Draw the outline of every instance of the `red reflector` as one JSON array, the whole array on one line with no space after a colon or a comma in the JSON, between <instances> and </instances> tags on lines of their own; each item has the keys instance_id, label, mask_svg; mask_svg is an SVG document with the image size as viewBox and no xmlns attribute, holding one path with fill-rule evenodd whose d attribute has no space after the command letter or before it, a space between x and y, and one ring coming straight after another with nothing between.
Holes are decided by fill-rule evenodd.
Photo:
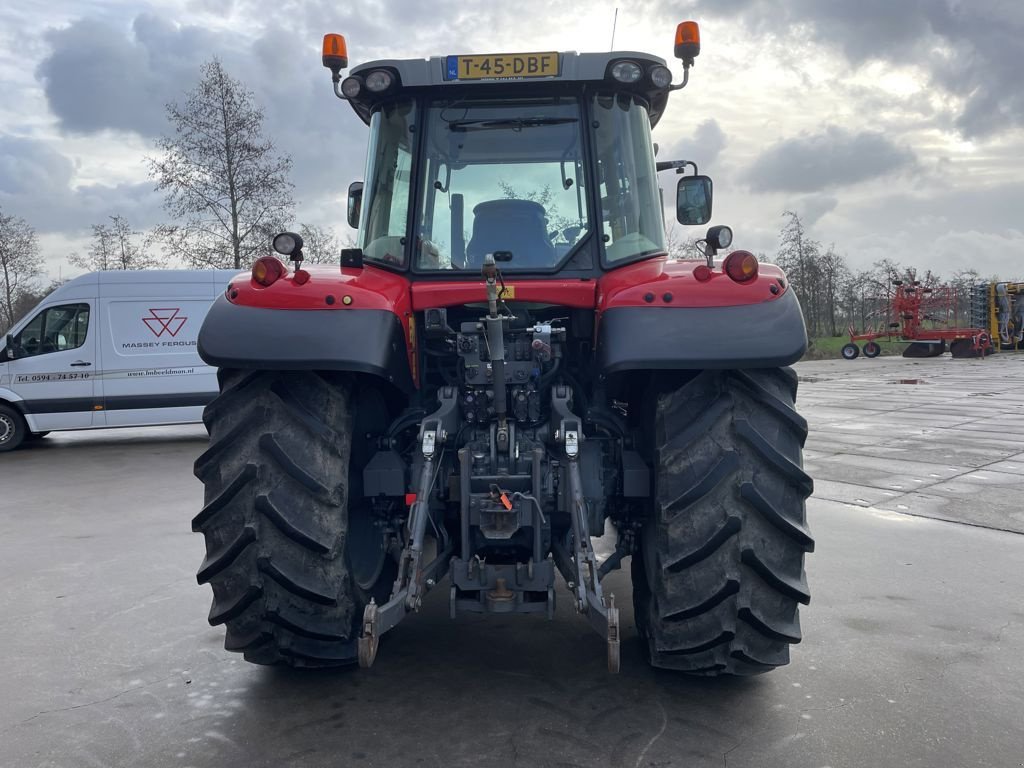
<instances>
[{"instance_id":1,"label":"red reflector","mask_svg":"<svg viewBox=\"0 0 1024 768\"><path fill-rule=\"evenodd\" d=\"M412 506L416 501L417 497L417 493L407 493L405 496L405 502L406 506Z\"/></svg>"},{"instance_id":2,"label":"red reflector","mask_svg":"<svg viewBox=\"0 0 1024 768\"><path fill-rule=\"evenodd\" d=\"M285 266L277 258L270 256L259 258L254 264L252 270L252 278L258 284L264 287L269 286L282 277L287 271Z\"/></svg>"},{"instance_id":3,"label":"red reflector","mask_svg":"<svg viewBox=\"0 0 1024 768\"><path fill-rule=\"evenodd\" d=\"M696 267L693 272L693 276L697 281L704 282L710 280L712 276L712 270L706 265L703 264Z\"/></svg>"},{"instance_id":4,"label":"red reflector","mask_svg":"<svg viewBox=\"0 0 1024 768\"><path fill-rule=\"evenodd\" d=\"M303 285L308 281L310 277L310 273L300 269L301 270L297 270L293 278L293 282L298 285Z\"/></svg>"},{"instance_id":5,"label":"red reflector","mask_svg":"<svg viewBox=\"0 0 1024 768\"><path fill-rule=\"evenodd\" d=\"M742 250L731 252L723 262L723 271L733 280L740 283L746 283L755 279L758 274L758 261L752 253Z\"/></svg>"}]
</instances>

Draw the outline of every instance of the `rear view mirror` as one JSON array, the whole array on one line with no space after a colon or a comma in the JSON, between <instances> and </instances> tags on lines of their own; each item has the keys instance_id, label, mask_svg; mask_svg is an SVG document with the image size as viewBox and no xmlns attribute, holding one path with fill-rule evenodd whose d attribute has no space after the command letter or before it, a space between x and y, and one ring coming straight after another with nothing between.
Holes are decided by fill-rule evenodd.
<instances>
[{"instance_id":1,"label":"rear view mirror","mask_svg":"<svg viewBox=\"0 0 1024 768\"><path fill-rule=\"evenodd\" d=\"M13 335L9 334L6 336L5 347L0 355L0 361L8 361L16 359L15 352L15 347Z\"/></svg>"},{"instance_id":2,"label":"rear view mirror","mask_svg":"<svg viewBox=\"0 0 1024 768\"><path fill-rule=\"evenodd\" d=\"M701 175L680 177L677 186L677 220L683 225L699 225L707 223L711 219L712 207L712 181L710 177Z\"/></svg>"},{"instance_id":3,"label":"rear view mirror","mask_svg":"<svg viewBox=\"0 0 1024 768\"><path fill-rule=\"evenodd\" d=\"M354 182L350 184L348 193L347 216L349 225L353 228L358 228L361 211L361 204L364 184L361 182Z\"/></svg>"}]
</instances>

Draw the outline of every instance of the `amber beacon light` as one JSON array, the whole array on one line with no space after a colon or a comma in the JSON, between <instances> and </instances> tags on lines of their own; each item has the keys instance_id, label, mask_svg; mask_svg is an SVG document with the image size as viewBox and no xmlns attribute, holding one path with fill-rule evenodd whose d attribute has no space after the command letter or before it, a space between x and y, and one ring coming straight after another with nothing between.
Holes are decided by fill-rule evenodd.
<instances>
[{"instance_id":1,"label":"amber beacon light","mask_svg":"<svg viewBox=\"0 0 1024 768\"><path fill-rule=\"evenodd\" d=\"M677 26L674 50L675 57L681 59L685 67L692 66L695 58L700 52L700 32L697 22L691 21L684 21Z\"/></svg>"},{"instance_id":2,"label":"amber beacon light","mask_svg":"<svg viewBox=\"0 0 1024 768\"><path fill-rule=\"evenodd\" d=\"M340 77L340 71L348 67L348 58L346 41L343 35L331 33L323 36L322 59L323 66L331 70L336 82Z\"/></svg>"}]
</instances>

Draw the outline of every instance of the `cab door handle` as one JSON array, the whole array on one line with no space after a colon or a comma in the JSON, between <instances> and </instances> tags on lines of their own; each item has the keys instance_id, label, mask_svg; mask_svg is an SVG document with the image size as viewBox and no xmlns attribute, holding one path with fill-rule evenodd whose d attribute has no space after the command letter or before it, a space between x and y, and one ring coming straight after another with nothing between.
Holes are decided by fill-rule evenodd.
<instances>
[{"instance_id":1,"label":"cab door handle","mask_svg":"<svg viewBox=\"0 0 1024 768\"><path fill-rule=\"evenodd\" d=\"M93 363L79 360L71 363L70 365L73 367L91 366Z\"/></svg>"}]
</instances>

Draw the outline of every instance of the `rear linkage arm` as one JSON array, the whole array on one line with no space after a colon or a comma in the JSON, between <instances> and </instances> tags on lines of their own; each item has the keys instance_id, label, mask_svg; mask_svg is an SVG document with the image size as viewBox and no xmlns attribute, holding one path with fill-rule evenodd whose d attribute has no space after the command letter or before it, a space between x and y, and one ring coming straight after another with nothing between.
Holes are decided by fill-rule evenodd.
<instances>
[{"instance_id":1,"label":"rear linkage arm","mask_svg":"<svg viewBox=\"0 0 1024 768\"><path fill-rule=\"evenodd\" d=\"M441 523L438 556L425 567L422 563L425 534L430 515L429 501L444 444L451 439L455 440L458 424L458 406L457 393L454 387L444 387L439 394L440 407L423 421L419 435L422 465L416 488L416 497L411 507L409 521L410 537L400 556L398 573L389 601L379 607L372 598L364 611L361 634L358 644L359 666L370 667L375 660L381 635L393 628L410 612L419 609L423 596L435 583L446 567L454 548Z\"/></svg>"},{"instance_id":2,"label":"rear linkage arm","mask_svg":"<svg viewBox=\"0 0 1024 768\"><path fill-rule=\"evenodd\" d=\"M620 664L619 612L611 593L605 601L602 593L601 580L604 574L600 572L588 529L588 518L579 465L580 444L584 438L580 420L569 408L571 390L564 386L555 386L552 393L552 410L560 419L555 441L563 446L567 467L568 493L572 531L572 553L561 540L553 543L555 563L573 592L576 612L585 614L592 626L607 642L609 672L618 673Z\"/></svg>"}]
</instances>

